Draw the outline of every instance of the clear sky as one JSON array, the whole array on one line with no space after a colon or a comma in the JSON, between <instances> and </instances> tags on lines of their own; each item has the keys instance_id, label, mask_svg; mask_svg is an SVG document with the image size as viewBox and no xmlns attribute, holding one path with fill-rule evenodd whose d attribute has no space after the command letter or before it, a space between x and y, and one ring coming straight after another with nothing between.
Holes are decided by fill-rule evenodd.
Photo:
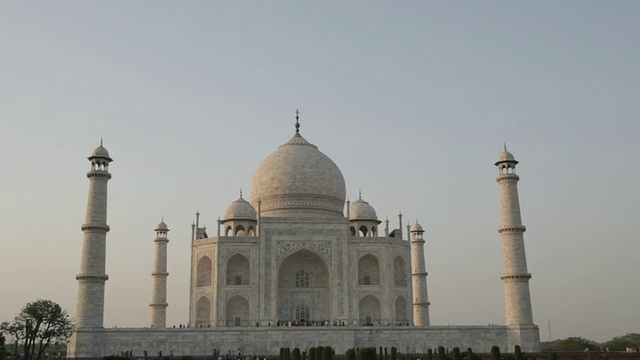
<instances>
[{"instance_id":1,"label":"clear sky","mask_svg":"<svg viewBox=\"0 0 640 360\"><path fill-rule=\"evenodd\" d=\"M0 321L12 319L25 303L40 298L53 299L74 315L88 180L89 156L102 137L113 158L110 186L105 326L148 326L156 223L163 217L170 228L168 324L187 323L190 225L198 208L211 234L216 220L243 188L248 196L252 173L259 163L294 133L294 110L300 108L303 135L342 168L351 200L357 198L359 188L381 217L397 225L398 211L426 227L428 281L433 325L504 323L499 206L496 161L504 142L519 161L520 192L535 322L540 325L541 340L548 340L547 321L551 322L553 339L580 335L597 341L640 330L640 244L637 226L640 222L640 122L638 97L640 80L640 1L489 2L355 1L288 2L272 1L134 1L1 2L0 4L0 150L2 161L0 184Z\"/></svg>"}]
</instances>

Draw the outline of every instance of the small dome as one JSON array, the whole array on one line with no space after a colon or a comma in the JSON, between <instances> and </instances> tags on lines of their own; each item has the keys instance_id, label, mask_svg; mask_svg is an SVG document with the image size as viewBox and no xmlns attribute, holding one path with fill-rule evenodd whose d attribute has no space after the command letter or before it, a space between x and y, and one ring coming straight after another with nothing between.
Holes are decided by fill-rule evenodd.
<instances>
[{"instance_id":1,"label":"small dome","mask_svg":"<svg viewBox=\"0 0 640 360\"><path fill-rule=\"evenodd\" d=\"M155 231L169 231L168 227L164 221L161 221L156 227Z\"/></svg>"},{"instance_id":2,"label":"small dome","mask_svg":"<svg viewBox=\"0 0 640 360\"><path fill-rule=\"evenodd\" d=\"M349 212L350 220L378 220L375 210L369 203L365 201L360 198L349 205Z\"/></svg>"},{"instance_id":3,"label":"small dome","mask_svg":"<svg viewBox=\"0 0 640 360\"><path fill-rule=\"evenodd\" d=\"M416 221L416 224L412 226L411 231L412 232L424 232L424 230L422 226L418 223Z\"/></svg>"},{"instance_id":4,"label":"small dome","mask_svg":"<svg viewBox=\"0 0 640 360\"><path fill-rule=\"evenodd\" d=\"M508 162L517 164L518 162L517 160L516 162L514 155L508 151L505 149L499 156L498 160L495 164L497 165L501 163Z\"/></svg>"},{"instance_id":5,"label":"small dome","mask_svg":"<svg viewBox=\"0 0 640 360\"><path fill-rule=\"evenodd\" d=\"M257 220L257 214L255 209L250 203L245 200L241 197L233 202L227 208L225 213L224 220L237 219L242 219Z\"/></svg>"},{"instance_id":6,"label":"small dome","mask_svg":"<svg viewBox=\"0 0 640 360\"><path fill-rule=\"evenodd\" d=\"M101 145L100 145L93 151L92 156L109 157L109 153L106 148L105 148Z\"/></svg>"},{"instance_id":7,"label":"small dome","mask_svg":"<svg viewBox=\"0 0 640 360\"><path fill-rule=\"evenodd\" d=\"M94 149L91 155L88 159L92 160L96 158L99 158L106 159L110 162L113 161L109 154L108 150L102 145L102 140L101 143L98 147Z\"/></svg>"}]
</instances>

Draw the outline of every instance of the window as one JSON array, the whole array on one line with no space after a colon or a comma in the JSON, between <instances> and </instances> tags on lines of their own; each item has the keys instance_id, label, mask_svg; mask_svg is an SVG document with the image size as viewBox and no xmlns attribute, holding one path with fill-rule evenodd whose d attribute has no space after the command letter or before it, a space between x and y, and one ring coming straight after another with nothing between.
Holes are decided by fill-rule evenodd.
<instances>
[{"instance_id":1,"label":"window","mask_svg":"<svg viewBox=\"0 0 640 360\"><path fill-rule=\"evenodd\" d=\"M235 278L235 285L242 285L242 277L241 275L237 275Z\"/></svg>"},{"instance_id":2,"label":"window","mask_svg":"<svg viewBox=\"0 0 640 360\"><path fill-rule=\"evenodd\" d=\"M298 288L307 288L310 286L309 283L309 273L306 272L302 270L296 273L295 282L295 287Z\"/></svg>"},{"instance_id":3,"label":"window","mask_svg":"<svg viewBox=\"0 0 640 360\"><path fill-rule=\"evenodd\" d=\"M295 312L295 316L297 320L305 321L310 319L310 312L308 307L303 304L299 304L296 308Z\"/></svg>"},{"instance_id":4,"label":"window","mask_svg":"<svg viewBox=\"0 0 640 360\"><path fill-rule=\"evenodd\" d=\"M367 275L365 275L364 278L364 285L371 285L371 277Z\"/></svg>"}]
</instances>

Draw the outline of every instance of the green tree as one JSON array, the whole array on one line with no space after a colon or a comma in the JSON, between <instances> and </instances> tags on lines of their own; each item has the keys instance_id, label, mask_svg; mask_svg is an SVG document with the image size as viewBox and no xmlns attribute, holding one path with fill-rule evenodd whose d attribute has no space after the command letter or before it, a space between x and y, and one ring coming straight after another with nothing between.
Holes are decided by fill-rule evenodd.
<instances>
[{"instance_id":1,"label":"green tree","mask_svg":"<svg viewBox=\"0 0 640 360\"><path fill-rule=\"evenodd\" d=\"M329 346L324 346L326 347L322 347L322 355L321 359L324 360L331 360L333 357L333 351L331 347Z\"/></svg>"},{"instance_id":2,"label":"green tree","mask_svg":"<svg viewBox=\"0 0 640 360\"><path fill-rule=\"evenodd\" d=\"M599 343L580 337L571 337L564 339L558 339L551 342L545 342L541 343L542 351L547 352L577 351L582 351L586 349L593 349L597 347Z\"/></svg>"},{"instance_id":3,"label":"green tree","mask_svg":"<svg viewBox=\"0 0 640 360\"><path fill-rule=\"evenodd\" d=\"M346 351L345 356L346 360L356 360L356 354L355 349L351 348Z\"/></svg>"},{"instance_id":4,"label":"green tree","mask_svg":"<svg viewBox=\"0 0 640 360\"><path fill-rule=\"evenodd\" d=\"M8 322L4 322L0 324L0 334L3 334L5 337L5 341L13 343L14 347L13 351L13 355L17 357L18 353L18 347L20 342L24 337L24 326L14 320L14 321L10 323Z\"/></svg>"},{"instance_id":5,"label":"green tree","mask_svg":"<svg viewBox=\"0 0 640 360\"><path fill-rule=\"evenodd\" d=\"M430 347L427 352L427 360L433 360L433 351Z\"/></svg>"},{"instance_id":6,"label":"green tree","mask_svg":"<svg viewBox=\"0 0 640 360\"><path fill-rule=\"evenodd\" d=\"M316 351L317 351L316 347L311 347L309 350L309 360L317 360L316 357Z\"/></svg>"},{"instance_id":7,"label":"green tree","mask_svg":"<svg viewBox=\"0 0 640 360\"><path fill-rule=\"evenodd\" d=\"M359 360L376 360L376 352L375 348L361 348L357 353L356 359Z\"/></svg>"},{"instance_id":8,"label":"green tree","mask_svg":"<svg viewBox=\"0 0 640 360\"><path fill-rule=\"evenodd\" d=\"M491 349L491 360L501 360L501 356L499 347L497 346L493 346Z\"/></svg>"},{"instance_id":9,"label":"green tree","mask_svg":"<svg viewBox=\"0 0 640 360\"><path fill-rule=\"evenodd\" d=\"M455 360L461 360L461 358L460 349L458 347L454 347L452 351L452 359Z\"/></svg>"},{"instance_id":10,"label":"green tree","mask_svg":"<svg viewBox=\"0 0 640 360\"><path fill-rule=\"evenodd\" d=\"M609 348L610 350L623 351L628 348L632 348L636 352L640 352L640 333L629 333L623 336L615 337L604 344L604 346Z\"/></svg>"},{"instance_id":11,"label":"green tree","mask_svg":"<svg viewBox=\"0 0 640 360\"><path fill-rule=\"evenodd\" d=\"M515 360L523 360L523 356L520 345L516 345L515 348Z\"/></svg>"},{"instance_id":12,"label":"green tree","mask_svg":"<svg viewBox=\"0 0 640 360\"><path fill-rule=\"evenodd\" d=\"M293 351L293 360L301 360L301 354L300 349L296 347Z\"/></svg>"},{"instance_id":13,"label":"green tree","mask_svg":"<svg viewBox=\"0 0 640 360\"><path fill-rule=\"evenodd\" d=\"M446 360L445 349L443 346L439 346L437 350L437 359L440 360Z\"/></svg>"},{"instance_id":14,"label":"green tree","mask_svg":"<svg viewBox=\"0 0 640 360\"><path fill-rule=\"evenodd\" d=\"M392 347L391 350L391 360L397 360L397 351L396 347Z\"/></svg>"},{"instance_id":15,"label":"green tree","mask_svg":"<svg viewBox=\"0 0 640 360\"><path fill-rule=\"evenodd\" d=\"M1 332L0 335L0 360L4 360L6 358L7 352L5 346L5 338L3 334Z\"/></svg>"},{"instance_id":16,"label":"green tree","mask_svg":"<svg viewBox=\"0 0 640 360\"><path fill-rule=\"evenodd\" d=\"M16 354L18 343L23 346L24 359L35 359L40 360L45 352L48 346L57 342L66 342L74 326L67 312L61 308L58 304L52 301L40 299L34 302L28 303L24 306L19 314L14 319L12 323L2 323L0 326L2 333L11 335L14 341Z\"/></svg>"}]
</instances>

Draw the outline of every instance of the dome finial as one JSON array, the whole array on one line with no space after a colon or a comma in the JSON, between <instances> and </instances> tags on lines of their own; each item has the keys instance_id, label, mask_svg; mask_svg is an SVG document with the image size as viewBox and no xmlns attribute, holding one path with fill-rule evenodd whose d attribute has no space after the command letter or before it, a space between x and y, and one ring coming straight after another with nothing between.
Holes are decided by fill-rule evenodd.
<instances>
[{"instance_id":1,"label":"dome finial","mask_svg":"<svg viewBox=\"0 0 640 360\"><path fill-rule=\"evenodd\" d=\"M101 136L100 145L101 146L103 146L103 139Z\"/></svg>"},{"instance_id":2,"label":"dome finial","mask_svg":"<svg viewBox=\"0 0 640 360\"><path fill-rule=\"evenodd\" d=\"M242 188L240 188L240 198L244 197L243 196Z\"/></svg>"},{"instance_id":3,"label":"dome finial","mask_svg":"<svg viewBox=\"0 0 640 360\"><path fill-rule=\"evenodd\" d=\"M506 151L507 150L506 141L504 144L504 150Z\"/></svg>"},{"instance_id":4,"label":"dome finial","mask_svg":"<svg viewBox=\"0 0 640 360\"><path fill-rule=\"evenodd\" d=\"M299 115L300 113L298 109L297 108L295 113L296 115L296 122L295 126L296 130L296 134L299 134L300 125L299 122Z\"/></svg>"},{"instance_id":5,"label":"dome finial","mask_svg":"<svg viewBox=\"0 0 640 360\"><path fill-rule=\"evenodd\" d=\"M361 188L359 191L359 199L362 199L361 192Z\"/></svg>"}]
</instances>

